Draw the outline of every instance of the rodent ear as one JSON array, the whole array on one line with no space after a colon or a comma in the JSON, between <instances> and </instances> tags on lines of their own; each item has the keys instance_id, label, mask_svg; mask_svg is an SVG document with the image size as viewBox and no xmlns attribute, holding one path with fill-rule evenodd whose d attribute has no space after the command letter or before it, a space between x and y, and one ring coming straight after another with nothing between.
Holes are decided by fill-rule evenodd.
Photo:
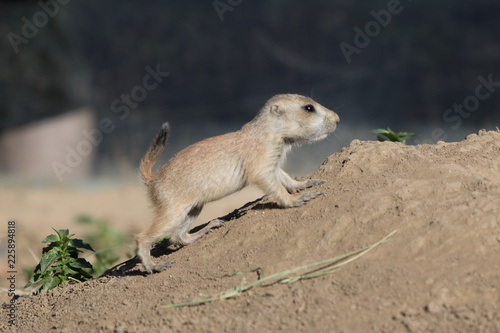
<instances>
[{"instance_id":1,"label":"rodent ear","mask_svg":"<svg viewBox=\"0 0 500 333\"><path fill-rule=\"evenodd\" d=\"M273 104L270 109L271 113L276 115L280 115L283 113L283 109L282 111L278 104Z\"/></svg>"}]
</instances>

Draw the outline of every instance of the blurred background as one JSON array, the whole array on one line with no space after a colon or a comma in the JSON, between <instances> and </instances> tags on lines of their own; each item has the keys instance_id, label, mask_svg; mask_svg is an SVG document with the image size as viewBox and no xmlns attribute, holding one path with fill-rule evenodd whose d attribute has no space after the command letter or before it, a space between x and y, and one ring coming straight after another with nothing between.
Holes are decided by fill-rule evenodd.
<instances>
[{"instance_id":1,"label":"blurred background","mask_svg":"<svg viewBox=\"0 0 500 333\"><path fill-rule=\"evenodd\" d=\"M43 176L46 181L65 182L80 176L130 177L163 121L171 121L172 132L165 157L200 139L238 129L253 117L264 102L274 94L291 92L308 95L340 114L341 121L338 131L328 142L302 149L293 155L288 167L293 173L312 172L323 159L354 139L375 139L370 129L389 126L396 131L412 131L420 135L414 142L449 141L460 140L469 132L498 125L500 93L495 91L468 114L451 113L444 119L445 111L474 93L480 76L500 81L499 60L500 3L493 0L467 1L311 1L186 1L181 4L150 0L124 3L120 1L18 1L0 2L1 23L0 123L2 178L27 180ZM103 133L101 141L95 130L104 118L110 133ZM143 81L150 71L161 73L146 82L150 89L145 89ZM65 161L75 150L82 158L76 167L78 157ZM435 128L443 129L443 135L431 134ZM92 134L84 136L84 128Z\"/></svg>"},{"instance_id":2,"label":"blurred background","mask_svg":"<svg viewBox=\"0 0 500 333\"><path fill-rule=\"evenodd\" d=\"M164 121L170 121L172 130L167 148L159 164L184 147L204 138L236 130L251 119L267 99L278 93L297 93L307 95L340 114L341 121L337 131L324 142L297 149L291 155L286 168L292 175L303 175L315 171L326 157L338 151L354 139L376 140L370 129L390 127L394 130L418 133L412 144L459 140L481 128L492 129L499 125L500 87L500 2L494 0L432 1L351 1L319 0L309 2L292 0L254 1L236 0L171 2L156 0L133 1L12 0L0 2L0 151L1 219L17 219L21 225L37 224L45 235L51 232L50 226L65 226L81 213L102 217L132 232L148 223L147 202L140 184L137 169L138 163Z\"/></svg>"}]
</instances>

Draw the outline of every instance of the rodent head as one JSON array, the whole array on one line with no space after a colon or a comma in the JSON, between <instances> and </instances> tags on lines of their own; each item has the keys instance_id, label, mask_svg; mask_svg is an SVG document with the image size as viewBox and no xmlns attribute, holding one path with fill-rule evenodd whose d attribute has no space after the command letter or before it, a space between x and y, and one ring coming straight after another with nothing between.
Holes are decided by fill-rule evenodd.
<instances>
[{"instance_id":1,"label":"rodent head","mask_svg":"<svg viewBox=\"0 0 500 333\"><path fill-rule=\"evenodd\" d=\"M291 94L285 94L281 95L277 95L268 100L257 117L265 117L270 124L271 131L277 136L281 138L287 143L291 144L296 143L310 143L319 141L324 139L335 130L339 120L339 116L334 112L324 107L310 98L301 95Z\"/></svg>"}]
</instances>

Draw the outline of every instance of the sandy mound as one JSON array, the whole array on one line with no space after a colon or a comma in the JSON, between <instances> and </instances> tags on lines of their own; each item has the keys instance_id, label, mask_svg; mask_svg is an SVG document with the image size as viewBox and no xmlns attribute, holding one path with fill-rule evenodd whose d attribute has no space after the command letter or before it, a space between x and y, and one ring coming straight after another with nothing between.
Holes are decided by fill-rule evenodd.
<instances>
[{"instance_id":1,"label":"sandy mound","mask_svg":"<svg viewBox=\"0 0 500 333\"><path fill-rule=\"evenodd\" d=\"M37 296L23 297L17 300L18 332L74 332L78 331L131 332L155 331L184 332L236 332L307 331L322 332L500 332L500 264L500 132L482 131L458 143L443 143L435 145L404 146L396 143L354 141L340 152L329 157L312 177L324 179L327 183L319 187L324 195L300 208L279 209L260 201L239 210L225 226L211 233L195 244L179 249L156 247L157 260L175 260L171 268L159 274L146 275L140 265L85 283L69 285ZM352 251L377 241L394 230L398 230L391 240L333 274L291 284L278 284L254 289L236 298L192 307L164 309L162 305L201 299L200 294L214 295L221 291L258 280L257 272L217 279L213 276L260 267L266 275ZM2 309L0 330L7 330L7 311Z\"/></svg>"}]
</instances>

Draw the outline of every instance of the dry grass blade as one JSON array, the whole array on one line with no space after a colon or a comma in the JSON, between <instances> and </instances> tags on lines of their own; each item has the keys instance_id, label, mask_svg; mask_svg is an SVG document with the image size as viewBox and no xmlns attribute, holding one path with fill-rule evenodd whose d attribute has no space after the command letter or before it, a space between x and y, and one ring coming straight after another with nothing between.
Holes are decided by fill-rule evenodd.
<instances>
[{"instance_id":1,"label":"dry grass blade","mask_svg":"<svg viewBox=\"0 0 500 333\"><path fill-rule=\"evenodd\" d=\"M396 233L396 229L379 241L362 249L314 263L294 268L267 276L252 283L220 292L217 296L200 300L183 303L179 303L161 306L164 308L172 308L197 305L225 299L236 297L240 295L244 292L255 287L268 286L277 283L293 283L303 279L308 279L334 273L342 266L347 264L359 258L383 243L389 240L390 237ZM294 276L292 274L302 270L310 269L315 268L315 269L306 273Z\"/></svg>"}]
</instances>

